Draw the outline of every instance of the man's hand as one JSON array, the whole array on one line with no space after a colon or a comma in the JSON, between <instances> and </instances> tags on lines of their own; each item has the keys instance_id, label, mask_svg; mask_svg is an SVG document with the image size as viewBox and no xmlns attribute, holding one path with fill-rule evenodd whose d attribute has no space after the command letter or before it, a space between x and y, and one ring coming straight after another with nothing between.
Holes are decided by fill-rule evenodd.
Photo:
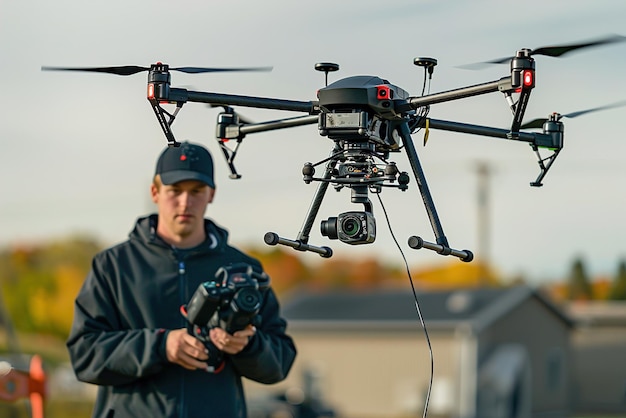
<instances>
[{"instance_id":1,"label":"man's hand","mask_svg":"<svg viewBox=\"0 0 626 418\"><path fill-rule=\"evenodd\" d=\"M222 329L217 327L210 330L210 338L214 345L222 352L233 355L239 353L245 348L249 341L256 332L256 327L249 325L244 329L236 332L232 335Z\"/></svg>"},{"instance_id":2,"label":"man's hand","mask_svg":"<svg viewBox=\"0 0 626 418\"><path fill-rule=\"evenodd\" d=\"M208 351L202 342L188 333L186 329L182 329L172 330L168 333L166 343L166 353L168 361L179 365L189 370L202 369L207 369Z\"/></svg>"}]
</instances>

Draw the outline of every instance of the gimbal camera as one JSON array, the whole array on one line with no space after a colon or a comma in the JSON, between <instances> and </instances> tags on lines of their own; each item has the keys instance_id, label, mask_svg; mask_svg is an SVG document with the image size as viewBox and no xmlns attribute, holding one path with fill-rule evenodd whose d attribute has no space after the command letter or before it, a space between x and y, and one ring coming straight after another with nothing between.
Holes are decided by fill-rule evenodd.
<instances>
[{"instance_id":1,"label":"gimbal camera","mask_svg":"<svg viewBox=\"0 0 626 418\"><path fill-rule=\"evenodd\" d=\"M420 129L436 129L529 143L538 160L539 174L530 186L539 187L563 147L564 134L563 117L574 117L590 112L624 105L626 102L565 114L554 113L546 119L537 119L524 124L523 120L531 92L535 87L535 55L558 57L574 50L625 41L626 37L617 35L602 39L574 44L518 50L515 56L487 62L492 63L509 63L509 74L497 80L438 93L415 96L377 76L352 76L328 84L328 74L340 68L335 63L317 63L314 68L325 73L327 85L319 90L315 101L300 101L195 91L171 87L171 71L198 73L225 71L260 71L268 68L231 68L173 67L159 62L147 67L129 66L84 68L42 67L43 70L89 71L125 75L148 71L147 97L170 146L178 146L171 127L182 106L188 102L204 103L225 108L217 117L216 138L230 170L230 178L241 178L233 163L244 137L249 134L312 124L317 124L320 135L328 137L334 143L330 156L316 163L306 162L302 170L304 183L319 182L318 186L300 231L295 239L284 238L273 232L266 233L264 239L268 245L285 245L301 251L311 251L329 258L332 254L332 249L309 244L310 233L329 184L338 190L345 187L351 189L351 202L365 205L362 212L346 212L322 221L320 231L323 236L350 244L367 244L375 241L375 222L368 193L380 193L383 187L393 187L406 191L412 176L417 185L435 236L435 242L426 241L418 236L409 236L408 245L415 249L426 248L443 255L452 255L466 262L473 260L472 251L455 249L450 246L442 228L411 134ZM495 92L502 93L512 113L511 126L505 129L428 118L430 107L438 103L463 99ZM239 116L231 106L242 106L304 113L306 115L251 124ZM413 63L424 69L424 86L432 76L437 59L418 56ZM411 174L398 170L395 163L389 160L390 153L406 152L411 168ZM163 106L170 104L175 105L174 112L168 112ZM541 129L541 132L526 132L525 129ZM318 177L315 169L322 166Z\"/></svg>"}]
</instances>

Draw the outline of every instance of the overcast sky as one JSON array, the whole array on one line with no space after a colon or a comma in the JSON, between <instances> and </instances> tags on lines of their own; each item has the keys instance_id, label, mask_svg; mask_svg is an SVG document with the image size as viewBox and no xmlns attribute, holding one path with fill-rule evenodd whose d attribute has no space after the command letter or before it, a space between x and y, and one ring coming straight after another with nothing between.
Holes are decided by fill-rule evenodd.
<instances>
[{"instance_id":1,"label":"overcast sky","mask_svg":"<svg viewBox=\"0 0 626 418\"><path fill-rule=\"evenodd\" d=\"M309 101L324 84L324 75L313 70L316 61L338 62L341 71L329 75L329 81L354 75L377 75L417 96L421 90L423 70L412 64L417 55L437 58L430 93L497 80L509 74L506 64L475 71L460 69L460 65L514 54L519 49L571 43L625 33L626 1L416 1L225 1L19 1L1 0L0 5L0 51L3 100L0 105L1 152L0 245L54 239L74 233L89 233L109 244L125 239L136 218L153 210L148 193L155 161L166 142L146 97L146 73L125 77L103 74L41 71L41 66L82 66L149 65L160 60L173 66L273 66L273 72L190 75L172 72L172 86L194 90ZM528 186L539 173L535 155L526 143L431 130L426 148L421 132L413 136L447 239L454 248L475 250L479 242L476 165L482 161L491 167L489 257L505 275L521 274L538 282L565 276L574 257L582 256L593 274L612 274L626 251L625 193L626 163L625 107L565 120L565 147L540 189ZM263 246L264 232L272 231L287 238L296 238L317 185L302 182L301 165L326 158L333 144L312 126L251 135L245 139L235 162L243 179L231 181L213 135L219 109L188 102L172 125L177 139L203 143L215 154L218 195L206 214L229 229L234 244ZM537 80L526 114L526 120L618 102L626 98L626 42L573 53L560 59L536 56ZM410 250L406 243L412 234L435 240L414 180L407 192L385 188L382 197L395 234L412 266L452 261L425 250ZM390 263L401 263L401 256L393 243L378 199L372 197L378 228L376 243L352 247L320 236L320 220L363 207L351 203L347 188L338 193L330 188L311 233L311 244L331 246L337 254L357 257L375 255ZM500 93L431 106L431 118L503 128L510 126L511 113ZM299 115L295 113L239 108L243 116L259 121ZM404 153L391 156L402 170L411 171ZM321 259L314 253L302 254L312 262Z\"/></svg>"}]
</instances>

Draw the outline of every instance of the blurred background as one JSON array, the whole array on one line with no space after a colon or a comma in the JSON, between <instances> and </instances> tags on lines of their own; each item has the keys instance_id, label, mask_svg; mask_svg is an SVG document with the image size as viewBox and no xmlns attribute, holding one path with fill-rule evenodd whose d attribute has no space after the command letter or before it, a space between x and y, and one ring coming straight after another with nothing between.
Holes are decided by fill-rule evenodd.
<instances>
[{"instance_id":1,"label":"blurred background","mask_svg":"<svg viewBox=\"0 0 626 418\"><path fill-rule=\"evenodd\" d=\"M434 368L429 417L626 416L626 373L621 355L626 349L626 257L623 186L625 141L621 122L624 117L626 41L573 52L561 58L537 57L536 83L526 113L527 120L615 104L614 108L565 119L565 146L540 189L528 186L540 172L534 155L526 143L431 130L425 147L422 131L413 137L450 246L471 249L477 258L471 264L407 247L408 235L435 241L414 180L406 192L389 189L381 194L390 222L377 201L373 200L378 229L375 243L352 247L320 236L317 222L353 209L347 190L327 194L312 233L311 244L332 246L335 255L330 259L262 243L266 231L295 239L316 187L302 182L302 164L325 159L333 145L312 126L249 135L243 142L235 163L243 178L231 181L215 140L215 122L220 109L190 103L184 106L172 127L177 138L205 144L216 157L217 198L206 214L230 230L232 242L260 258L272 279L300 352L295 368L285 383L268 387L246 384L253 416L421 416L429 388L430 354L413 301L409 270L432 341ZM624 33L625 4L609 0L540 2L536 0L508 5L494 0L315 2L306 12L299 3L275 0L216 2L117 1L95 2L26 0L0 2L0 54L4 99L0 103L2 195L0 209L0 416L89 416L95 388L77 382L70 368L64 344L72 320L72 303L96 252L125 238L137 217L153 211L148 192L156 158L167 142L145 97L145 73L126 77L106 74L42 72L41 66L147 66L160 60L173 66L240 67L272 66L268 73L172 74L172 86L193 90L310 101L324 84L324 74L313 70L316 62L337 62L341 70L329 75L329 82L353 75L377 75L417 96L421 93L423 70L412 63L416 56L438 59L429 91L435 93L501 79L509 74L506 64L467 69L464 65L512 55L519 49L584 42ZM512 115L502 95L497 94L432 105L430 118L508 129ZM254 121L272 120L299 114L238 107L240 114ZM401 170L411 171L403 153L393 156Z\"/></svg>"}]
</instances>

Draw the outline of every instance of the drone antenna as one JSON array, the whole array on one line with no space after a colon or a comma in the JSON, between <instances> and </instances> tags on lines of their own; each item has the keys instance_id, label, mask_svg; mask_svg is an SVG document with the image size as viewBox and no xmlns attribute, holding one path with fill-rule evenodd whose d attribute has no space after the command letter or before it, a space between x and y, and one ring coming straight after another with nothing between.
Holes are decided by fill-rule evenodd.
<instances>
[{"instance_id":1,"label":"drone antenna","mask_svg":"<svg viewBox=\"0 0 626 418\"><path fill-rule=\"evenodd\" d=\"M326 62L322 62L320 63L316 63L314 67L316 71L321 71L325 73L325 85L328 86L328 73L331 72L338 71L339 69L339 65L335 63Z\"/></svg>"},{"instance_id":2,"label":"drone antenna","mask_svg":"<svg viewBox=\"0 0 626 418\"><path fill-rule=\"evenodd\" d=\"M427 57L416 57L414 60L414 65L424 67L427 72L428 72L429 78L430 80L432 77L432 73L433 75L434 68L437 64L437 60L433 58Z\"/></svg>"},{"instance_id":3,"label":"drone antenna","mask_svg":"<svg viewBox=\"0 0 626 418\"><path fill-rule=\"evenodd\" d=\"M428 80L429 91L430 93L430 80L432 79L432 75L434 71L434 68L437 64L437 60L433 58L427 57L415 57L414 60L414 65L424 67L425 72L424 73L424 79L422 89L422 96L425 93L427 80ZM428 73L428 77L426 77L426 73Z\"/></svg>"}]
</instances>

